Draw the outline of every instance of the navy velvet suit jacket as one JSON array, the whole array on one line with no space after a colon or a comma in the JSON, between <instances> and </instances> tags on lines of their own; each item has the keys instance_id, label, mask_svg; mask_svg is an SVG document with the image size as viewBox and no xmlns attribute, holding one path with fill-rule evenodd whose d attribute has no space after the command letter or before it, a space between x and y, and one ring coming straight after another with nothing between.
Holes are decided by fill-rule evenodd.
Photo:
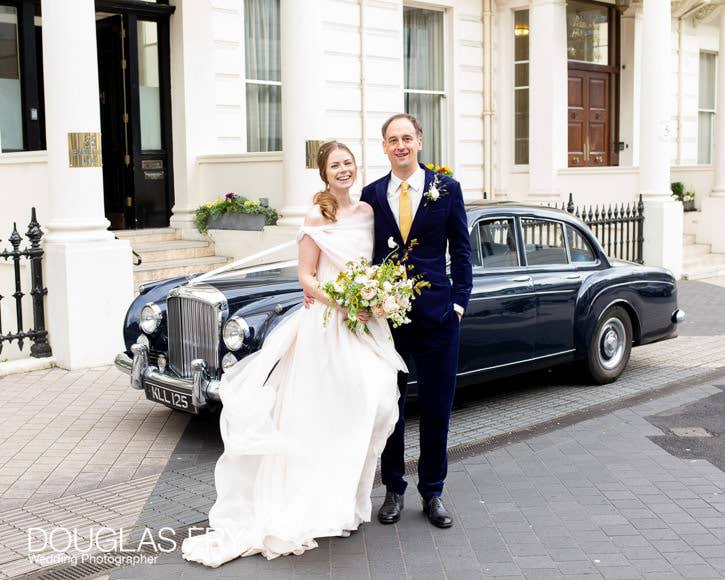
<instances>
[{"instance_id":1,"label":"navy velvet suit jacket","mask_svg":"<svg viewBox=\"0 0 725 580\"><path fill-rule=\"evenodd\" d=\"M472 288L471 248L466 214L460 184L451 178L439 174L437 187L442 195L435 201L427 199L426 195L436 175L425 167L425 182L422 199L413 220L407 242L416 239L418 244L410 252L408 264L413 266L410 275L422 274L432 286L423 290L413 303L412 317L425 326L434 326L443 323L445 317L452 313L454 303L466 309ZM390 178L389 174L363 188L361 199L373 207L375 216L375 236L373 262L380 263L390 251L387 240L392 236L401 249L400 255L404 246L401 234L387 199L387 191ZM450 281L446 271L446 247L450 254Z\"/></svg>"}]
</instances>

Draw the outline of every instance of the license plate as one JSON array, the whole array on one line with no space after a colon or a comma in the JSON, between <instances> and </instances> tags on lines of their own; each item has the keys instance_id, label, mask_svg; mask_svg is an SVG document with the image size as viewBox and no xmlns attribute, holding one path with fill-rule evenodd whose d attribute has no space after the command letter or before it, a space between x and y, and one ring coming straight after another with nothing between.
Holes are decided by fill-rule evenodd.
<instances>
[{"instance_id":1,"label":"license plate","mask_svg":"<svg viewBox=\"0 0 725 580\"><path fill-rule=\"evenodd\" d=\"M198 413L192 403L192 399L190 394L180 392L160 386L154 385L146 385L146 395L148 399L161 403L172 408L180 410L189 413Z\"/></svg>"}]
</instances>

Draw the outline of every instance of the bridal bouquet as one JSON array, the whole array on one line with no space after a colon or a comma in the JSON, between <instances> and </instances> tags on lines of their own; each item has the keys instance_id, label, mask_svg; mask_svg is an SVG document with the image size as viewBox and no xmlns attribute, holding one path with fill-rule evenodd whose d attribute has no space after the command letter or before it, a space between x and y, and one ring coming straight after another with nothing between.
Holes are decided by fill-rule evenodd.
<instances>
[{"instance_id":1,"label":"bridal bouquet","mask_svg":"<svg viewBox=\"0 0 725 580\"><path fill-rule=\"evenodd\" d=\"M389 320L395 328L411 322L407 315L412 307L412 302L422 289L431 286L429 282L423 280L421 275L408 277L406 262L410 250L415 244L415 240L411 240L402 258L397 260L397 246L392 237L387 242L392 251L379 265L372 265L364 258L348 262L346 269L340 272L336 280L325 283L321 288L330 300L324 319L327 325L334 303L348 310L348 318L345 322L349 329L356 332L361 330L368 331L365 324L356 319L359 310L368 310L376 317Z\"/></svg>"}]
</instances>

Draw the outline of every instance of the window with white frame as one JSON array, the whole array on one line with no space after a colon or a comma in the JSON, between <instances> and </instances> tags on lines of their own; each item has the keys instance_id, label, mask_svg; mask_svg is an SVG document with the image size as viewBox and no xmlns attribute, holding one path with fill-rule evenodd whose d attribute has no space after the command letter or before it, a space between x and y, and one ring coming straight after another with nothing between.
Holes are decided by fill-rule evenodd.
<instances>
[{"instance_id":1,"label":"window with white frame","mask_svg":"<svg viewBox=\"0 0 725 580\"><path fill-rule=\"evenodd\" d=\"M282 151L281 101L281 89L280 0L244 0L246 121L247 151L252 152Z\"/></svg>"},{"instance_id":2,"label":"window with white frame","mask_svg":"<svg viewBox=\"0 0 725 580\"><path fill-rule=\"evenodd\" d=\"M519 165L527 165L529 161L529 10L514 11L514 155L514 164Z\"/></svg>"},{"instance_id":3,"label":"window with white frame","mask_svg":"<svg viewBox=\"0 0 725 580\"><path fill-rule=\"evenodd\" d=\"M17 8L9 6L0 6L0 139L3 150L20 150L24 149L23 136L21 88Z\"/></svg>"},{"instance_id":4,"label":"window with white frame","mask_svg":"<svg viewBox=\"0 0 725 580\"><path fill-rule=\"evenodd\" d=\"M420 120L424 133L423 147L419 157L423 163L447 163L444 159L444 106L446 95L444 56L444 12L404 6L404 85L405 111Z\"/></svg>"},{"instance_id":5,"label":"window with white frame","mask_svg":"<svg viewBox=\"0 0 725 580\"><path fill-rule=\"evenodd\" d=\"M715 106L716 61L717 54L710 52L701 51L699 62L699 84L698 107L698 164L712 164L712 155L714 143Z\"/></svg>"}]
</instances>

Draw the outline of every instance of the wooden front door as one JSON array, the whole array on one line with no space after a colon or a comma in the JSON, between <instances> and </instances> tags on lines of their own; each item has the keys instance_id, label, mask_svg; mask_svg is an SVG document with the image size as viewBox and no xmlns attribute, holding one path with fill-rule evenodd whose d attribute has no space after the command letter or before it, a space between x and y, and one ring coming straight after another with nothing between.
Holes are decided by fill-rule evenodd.
<instances>
[{"instance_id":1,"label":"wooden front door","mask_svg":"<svg viewBox=\"0 0 725 580\"><path fill-rule=\"evenodd\" d=\"M611 146L610 128L611 120L610 89L610 75L606 72L596 72L585 70L578 70L570 68L568 80L568 163L570 167L585 166L610 166Z\"/></svg>"}]
</instances>

